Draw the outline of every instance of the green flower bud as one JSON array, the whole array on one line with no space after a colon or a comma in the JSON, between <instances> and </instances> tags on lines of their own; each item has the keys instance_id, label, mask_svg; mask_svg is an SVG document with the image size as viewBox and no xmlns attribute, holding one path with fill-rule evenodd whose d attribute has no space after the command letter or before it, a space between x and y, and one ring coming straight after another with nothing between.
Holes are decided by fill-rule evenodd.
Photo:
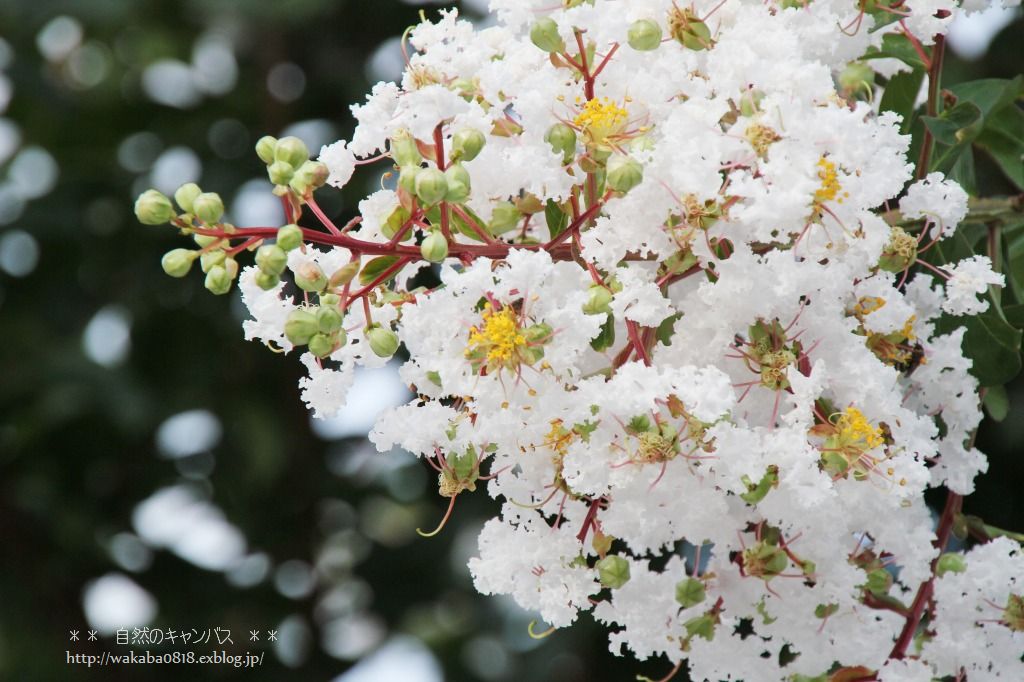
<instances>
[{"instance_id":1,"label":"green flower bud","mask_svg":"<svg viewBox=\"0 0 1024 682\"><path fill-rule=\"evenodd\" d=\"M342 322L342 316L338 308L332 305L321 305L317 311L317 319L320 332L328 334L332 333L341 328Z\"/></svg>"},{"instance_id":2,"label":"green flower bud","mask_svg":"<svg viewBox=\"0 0 1024 682\"><path fill-rule=\"evenodd\" d=\"M193 237L194 242L202 248L204 248L216 242L221 238L218 237L198 234L194 234Z\"/></svg>"},{"instance_id":3,"label":"green flower bud","mask_svg":"<svg viewBox=\"0 0 1024 682\"><path fill-rule=\"evenodd\" d=\"M415 185L415 194L420 201L427 205L433 205L443 201L448 190L447 180L443 172L435 168L426 168L420 170L416 176Z\"/></svg>"},{"instance_id":4,"label":"green flower bud","mask_svg":"<svg viewBox=\"0 0 1024 682\"><path fill-rule=\"evenodd\" d=\"M186 183L179 187L174 194L175 201L184 212L189 213L193 213L193 202L202 192L199 186L194 183Z\"/></svg>"},{"instance_id":5,"label":"green flower bud","mask_svg":"<svg viewBox=\"0 0 1024 682\"><path fill-rule=\"evenodd\" d=\"M471 187L469 174L461 164L455 163L445 170L445 176L448 189L445 197L447 201L455 203L463 203L469 196Z\"/></svg>"},{"instance_id":6,"label":"green flower bud","mask_svg":"<svg viewBox=\"0 0 1024 682\"><path fill-rule=\"evenodd\" d=\"M639 184L643 179L643 169L640 163L631 157L620 154L614 154L607 163L606 185L617 192L626 193Z\"/></svg>"},{"instance_id":7,"label":"green flower bud","mask_svg":"<svg viewBox=\"0 0 1024 682\"><path fill-rule=\"evenodd\" d=\"M239 270L239 266L237 261L232 257L226 257L223 266L231 279L235 279L237 277Z\"/></svg>"},{"instance_id":8,"label":"green flower bud","mask_svg":"<svg viewBox=\"0 0 1024 682\"><path fill-rule=\"evenodd\" d=\"M584 313L590 315L605 313L610 313L610 304L613 298L612 292L604 286L598 284L594 284L588 288L588 298L582 308Z\"/></svg>"},{"instance_id":9,"label":"green flower bud","mask_svg":"<svg viewBox=\"0 0 1024 682\"><path fill-rule=\"evenodd\" d=\"M452 160L471 161L476 158L486 143L486 138L482 132L474 128L467 128L459 131L452 137Z\"/></svg>"},{"instance_id":10,"label":"green flower bud","mask_svg":"<svg viewBox=\"0 0 1024 682\"><path fill-rule=\"evenodd\" d=\"M641 19L633 23L630 27L627 34L628 44L634 49L638 51L649 51L659 48L662 38L662 30L659 24L652 20L648 19Z\"/></svg>"},{"instance_id":11,"label":"green flower bud","mask_svg":"<svg viewBox=\"0 0 1024 682\"><path fill-rule=\"evenodd\" d=\"M338 348L345 346L347 343L347 333L343 328L336 331L334 335L335 341Z\"/></svg>"},{"instance_id":12,"label":"green flower bud","mask_svg":"<svg viewBox=\"0 0 1024 682\"><path fill-rule=\"evenodd\" d=\"M374 324L365 330L366 337L373 352L380 357L387 358L393 356L397 350L399 345L399 337L390 329L385 329L378 324Z\"/></svg>"},{"instance_id":13,"label":"green flower bud","mask_svg":"<svg viewBox=\"0 0 1024 682\"><path fill-rule=\"evenodd\" d=\"M186 276L198 254L196 251L182 248L177 248L165 253L161 260L161 265L166 274L173 277L180 278Z\"/></svg>"},{"instance_id":14,"label":"green flower bud","mask_svg":"<svg viewBox=\"0 0 1024 682\"><path fill-rule=\"evenodd\" d=\"M391 139L391 154L394 161L400 168L404 168L412 166L418 167L423 160L415 140L409 131L403 129L394 134Z\"/></svg>"},{"instance_id":15,"label":"green flower bud","mask_svg":"<svg viewBox=\"0 0 1024 682\"><path fill-rule=\"evenodd\" d=\"M422 256L425 260L436 263L444 260L447 256L449 251L447 240L443 234L438 230L432 230L424 239L420 246Z\"/></svg>"},{"instance_id":16,"label":"green flower bud","mask_svg":"<svg viewBox=\"0 0 1024 682\"><path fill-rule=\"evenodd\" d=\"M277 161L268 165L267 171L270 181L276 185L288 185L294 176L294 168L288 163L281 161Z\"/></svg>"},{"instance_id":17,"label":"green flower bud","mask_svg":"<svg viewBox=\"0 0 1024 682\"><path fill-rule=\"evenodd\" d=\"M339 306L341 298L336 294L330 293L327 293L320 295L319 300L320 305L325 306Z\"/></svg>"},{"instance_id":18,"label":"green flower bud","mask_svg":"<svg viewBox=\"0 0 1024 682\"><path fill-rule=\"evenodd\" d=\"M556 123L545 133L545 139L551 146L553 151L557 153L561 153L566 161L570 160L575 154L577 139L576 131L571 127L564 123Z\"/></svg>"},{"instance_id":19,"label":"green flower bud","mask_svg":"<svg viewBox=\"0 0 1024 682\"><path fill-rule=\"evenodd\" d=\"M360 268L360 262L357 260L347 264L336 271L330 276L329 285L332 289L346 284L353 280ZM323 303L325 297L321 297Z\"/></svg>"},{"instance_id":20,"label":"green flower bud","mask_svg":"<svg viewBox=\"0 0 1024 682\"><path fill-rule=\"evenodd\" d=\"M308 262L299 267L294 274L294 279L297 286L305 291L312 292L319 292L325 290L329 280L319 265L313 262Z\"/></svg>"},{"instance_id":21,"label":"green flower bud","mask_svg":"<svg viewBox=\"0 0 1024 682\"><path fill-rule=\"evenodd\" d=\"M416 194L416 189L415 181L422 169L418 166L406 166L401 168L398 181L399 188L410 194Z\"/></svg>"},{"instance_id":22,"label":"green flower bud","mask_svg":"<svg viewBox=\"0 0 1024 682\"><path fill-rule=\"evenodd\" d=\"M628 582L630 578L630 565L628 560L622 557L615 555L610 555L598 561L595 565L601 585L612 589L616 589L620 588Z\"/></svg>"},{"instance_id":23,"label":"green flower bud","mask_svg":"<svg viewBox=\"0 0 1024 682\"><path fill-rule=\"evenodd\" d=\"M494 235L499 235L514 229L518 227L522 214L513 203L506 201L495 204L492 214L491 220L488 226L490 231Z\"/></svg>"},{"instance_id":24,"label":"green flower bud","mask_svg":"<svg viewBox=\"0 0 1024 682\"><path fill-rule=\"evenodd\" d=\"M223 266L226 259L226 254L224 250L219 249L203 252L200 257L201 268L204 273L208 273L214 266Z\"/></svg>"},{"instance_id":25,"label":"green flower bud","mask_svg":"<svg viewBox=\"0 0 1024 682\"><path fill-rule=\"evenodd\" d=\"M224 266L218 265L211 268L206 276L204 286L211 292L217 295L222 295L227 293L230 289L233 280L227 269Z\"/></svg>"},{"instance_id":26,"label":"green flower bud","mask_svg":"<svg viewBox=\"0 0 1024 682\"><path fill-rule=\"evenodd\" d=\"M294 224L289 224L278 229L276 237L277 246L287 252L299 247L302 243L303 239L303 234L301 228Z\"/></svg>"},{"instance_id":27,"label":"green flower bud","mask_svg":"<svg viewBox=\"0 0 1024 682\"><path fill-rule=\"evenodd\" d=\"M214 224L219 222L224 212L224 205L219 195L211 192L202 193L195 197L192 202L193 212L200 220L208 224Z\"/></svg>"},{"instance_id":28,"label":"green flower bud","mask_svg":"<svg viewBox=\"0 0 1024 682\"><path fill-rule=\"evenodd\" d=\"M319 332L319 326L316 315L307 310L297 309L291 312L286 321L284 330L286 338L295 346L299 346L307 344L313 336Z\"/></svg>"},{"instance_id":29,"label":"green flower bud","mask_svg":"<svg viewBox=\"0 0 1024 682\"><path fill-rule=\"evenodd\" d=\"M531 27L530 38L534 45L546 52L563 52L565 49L565 44L559 33L558 27L555 21L549 17L545 17L540 19Z\"/></svg>"},{"instance_id":30,"label":"green flower bud","mask_svg":"<svg viewBox=\"0 0 1024 682\"><path fill-rule=\"evenodd\" d=\"M669 30L673 38L686 47L697 51L707 49L712 45L710 28L691 10L674 7L669 16Z\"/></svg>"},{"instance_id":31,"label":"green flower bud","mask_svg":"<svg viewBox=\"0 0 1024 682\"><path fill-rule=\"evenodd\" d=\"M305 161L294 173L289 183L290 188L300 196L304 196L313 190L323 186L328 178L329 172L325 164L317 161Z\"/></svg>"},{"instance_id":32,"label":"green flower bud","mask_svg":"<svg viewBox=\"0 0 1024 682\"><path fill-rule=\"evenodd\" d=\"M842 72L838 75L838 82L843 93L848 96L858 92L865 93L870 93L874 81L875 73L873 69L865 63L855 61L849 63Z\"/></svg>"},{"instance_id":33,"label":"green flower bud","mask_svg":"<svg viewBox=\"0 0 1024 682\"><path fill-rule=\"evenodd\" d=\"M165 195L154 189L150 189L140 195L135 204L135 214L140 223L148 225L158 225L167 223L174 218L176 214L170 201Z\"/></svg>"},{"instance_id":34,"label":"green flower bud","mask_svg":"<svg viewBox=\"0 0 1024 682\"><path fill-rule=\"evenodd\" d=\"M255 262L262 271L275 275L279 275L283 272L287 265L287 253L279 245L262 245L257 251L255 257Z\"/></svg>"},{"instance_id":35,"label":"green flower bud","mask_svg":"<svg viewBox=\"0 0 1024 682\"><path fill-rule=\"evenodd\" d=\"M963 555L958 553L945 553L940 556L936 565L936 575L940 577L949 572L958 573L962 573L966 571L967 565Z\"/></svg>"},{"instance_id":36,"label":"green flower bud","mask_svg":"<svg viewBox=\"0 0 1024 682\"><path fill-rule=\"evenodd\" d=\"M274 160L284 162L290 165L294 168L300 167L303 163L309 159L309 152L307 147L303 141L296 137L292 136L282 138L278 141L275 147Z\"/></svg>"},{"instance_id":37,"label":"green flower bud","mask_svg":"<svg viewBox=\"0 0 1024 682\"><path fill-rule=\"evenodd\" d=\"M677 583L675 591L675 600L684 608L689 608L704 601L705 597L705 587L702 581L695 578L687 578Z\"/></svg>"},{"instance_id":38,"label":"green flower bud","mask_svg":"<svg viewBox=\"0 0 1024 682\"><path fill-rule=\"evenodd\" d=\"M334 349L334 342L329 335L322 333L317 333L311 337L308 343L309 351L319 358L323 359L330 355Z\"/></svg>"},{"instance_id":39,"label":"green flower bud","mask_svg":"<svg viewBox=\"0 0 1024 682\"><path fill-rule=\"evenodd\" d=\"M275 137L267 135L260 138L257 142L255 148L257 155L264 163L269 165L275 161L275 150L278 142Z\"/></svg>"},{"instance_id":40,"label":"green flower bud","mask_svg":"<svg viewBox=\"0 0 1024 682\"><path fill-rule=\"evenodd\" d=\"M280 276L261 270L255 274L255 282L264 291L270 290L277 286L280 282Z\"/></svg>"}]
</instances>

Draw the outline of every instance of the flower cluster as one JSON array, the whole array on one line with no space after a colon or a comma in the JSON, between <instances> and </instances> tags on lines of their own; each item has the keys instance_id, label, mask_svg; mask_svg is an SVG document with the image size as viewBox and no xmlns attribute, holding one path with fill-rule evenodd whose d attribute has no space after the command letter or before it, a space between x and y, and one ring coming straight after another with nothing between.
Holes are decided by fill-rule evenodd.
<instances>
[{"instance_id":1,"label":"flower cluster","mask_svg":"<svg viewBox=\"0 0 1024 682\"><path fill-rule=\"evenodd\" d=\"M412 54L400 84L380 83L353 113L358 122L353 138L324 148L315 162L297 139L264 138L257 149L286 208L288 224L278 230L224 225L219 200L190 186L171 200L148 192L136 206L143 223L172 222L200 246L168 253L163 266L178 277L200 259L210 290L225 292L237 276L250 316L245 335L285 351L304 348L303 398L319 417L337 413L358 365L380 366L403 344L409 356L399 371L417 397L382 416L369 437L383 453L399 446L428 460L450 505L479 486L500 503L500 512L484 525L470 570L481 593L508 594L555 629L571 625L583 610L609 626L612 651L688 663L693 679L824 680L842 670L849 679L924 680L969 671L971 680L1024 679L1021 553L1006 541L940 560L952 516L935 533L924 492L942 485L962 496L987 464L970 437L980 420L976 381L961 350L964 330L937 332L938 317L981 313L988 287L1003 279L981 255L939 268L918 258L965 218L966 193L937 173L915 183L898 115L878 111L871 80L890 60L855 61L892 39L924 51L952 20L950 0L854 1L492 0L497 24L479 31L450 11L411 30ZM312 198L320 185L345 186L359 164L386 163L390 181L359 204L360 217L342 228L332 224ZM880 207L904 193L902 224L890 224ZM433 268L441 283L430 290L409 285L423 266ZM322 221L325 231L297 226L306 209ZM256 265L238 270L235 255L256 248Z\"/></svg>"}]
</instances>

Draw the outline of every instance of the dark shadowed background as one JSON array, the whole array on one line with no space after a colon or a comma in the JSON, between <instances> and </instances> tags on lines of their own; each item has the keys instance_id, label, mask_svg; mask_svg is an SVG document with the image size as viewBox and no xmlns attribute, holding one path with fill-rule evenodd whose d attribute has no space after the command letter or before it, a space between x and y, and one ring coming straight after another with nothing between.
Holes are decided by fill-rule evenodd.
<instances>
[{"instance_id":1,"label":"dark shadowed background","mask_svg":"<svg viewBox=\"0 0 1024 682\"><path fill-rule=\"evenodd\" d=\"M663 660L640 663L608 654L606 635L586 613L578 626L538 642L526 636L531 617L506 600L477 596L465 567L480 526L497 508L483 493L465 501L443 533L429 541L415 536L415 526L432 527L445 508L430 470L407 454L377 455L362 437L377 409L405 398L392 371L361 376L351 406L338 420L313 425L298 395L299 362L242 340L240 300L209 295L196 274L178 282L165 276L158 265L162 252L180 245L172 230L139 226L131 213L134 196L152 185L169 192L188 180L223 195L234 223L282 222L253 146L260 134L297 134L314 150L353 131L347 105L361 101L373 82L397 78L402 65L399 38L421 9L431 16L438 6L415 2L322 0L5 0L0 3L0 600L0 680L308 680L433 682L443 680L632 680L637 672L658 678L670 668ZM964 508L998 527L1024 527L1024 385L1017 381L1008 418L983 425L977 442L991 456L991 467ZM975 27L951 42L962 56L949 59L946 83L985 76L1010 78L1024 69L1019 11L986 48L988 31ZM67 654L129 651L265 653L262 667L146 665L93 668L67 664ZM343 193L324 191L318 197L328 213L347 221L377 178L360 176ZM163 643L117 645L116 629L146 626L160 630ZM978 182L988 196L1016 191L979 156ZM219 627L207 644L168 643L170 630L200 639ZM465 3L464 14L479 19L483 2ZM216 644L227 629L234 644Z\"/></svg>"}]
</instances>

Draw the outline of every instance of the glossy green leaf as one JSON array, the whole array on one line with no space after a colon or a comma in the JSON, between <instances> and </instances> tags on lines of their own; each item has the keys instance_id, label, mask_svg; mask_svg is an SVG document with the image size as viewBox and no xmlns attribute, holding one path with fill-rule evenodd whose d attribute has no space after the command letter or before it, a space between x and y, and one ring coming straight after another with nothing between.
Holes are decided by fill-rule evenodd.
<instances>
[{"instance_id":1,"label":"glossy green leaf","mask_svg":"<svg viewBox=\"0 0 1024 682\"><path fill-rule=\"evenodd\" d=\"M995 421L1000 422L1004 420L1009 413L1010 403L1009 396L1004 385L990 387L986 392L983 401L984 407L987 414Z\"/></svg>"},{"instance_id":2,"label":"glossy green leaf","mask_svg":"<svg viewBox=\"0 0 1024 682\"><path fill-rule=\"evenodd\" d=\"M890 78L884 89L880 103L880 111L893 111L902 117L900 129L902 134L909 134L914 118L915 104L924 76L924 71L917 69L911 72L905 72L897 74Z\"/></svg>"},{"instance_id":3,"label":"glossy green leaf","mask_svg":"<svg viewBox=\"0 0 1024 682\"><path fill-rule=\"evenodd\" d=\"M399 260L397 256L381 256L368 261L359 274L359 281L364 286L368 285L390 267Z\"/></svg>"},{"instance_id":4,"label":"glossy green leaf","mask_svg":"<svg viewBox=\"0 0 1024 682\"><path fill-rule=\"evenodd\" d=\"M558 203L552 200L548 200L545 205L545 217L551 238L553 239L563 232L566 228L568 224L568 216L561 208Z\"/></svg>"}]
</instances>

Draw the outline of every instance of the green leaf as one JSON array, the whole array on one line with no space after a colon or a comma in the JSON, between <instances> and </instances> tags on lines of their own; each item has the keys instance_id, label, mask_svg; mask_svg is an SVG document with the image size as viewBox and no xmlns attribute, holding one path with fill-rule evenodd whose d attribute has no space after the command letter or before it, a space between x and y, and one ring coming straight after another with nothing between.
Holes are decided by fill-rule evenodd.
<instances>
[{"instance_id":1,"label":"green leaf","mask_svg":"<svg viewBox=\"0 0 1024 682\"><path fill-rule=\"evenodd\" d=\"M986 120L985 128L976 140L977 146L986 152L1015 186L1024 191L1024 111L1016 106L1009 106L1003 108Z\"/></svg>"},{"instance_id":2,"label":"green leaf","mask_svg":"<svg viewBox=\"0 0 1024 682\"><path fill-rule=\"evenodd\" d=\"M368 261L359 274L359 281L364 286L368 285L390 267L399 260L397 256L381 256Z\"/></svg>"},{"instance_id":3,"label":"green leaf","mask_svg":"<svg viewBox=\"0 0 1024 682\"><path fill-rule=\"evenodd\" d=\"M483 242L485 241L472 227L457 214L453 210L450 214L450 222L452 227L459 233L474 241ZM475 213L470 210L468 206L461 207L471 219L472 218L481 229L486 232L486 222L480 219Z\"/></svg>"},{"instance_id":4,"label":"green leaf","mask_svg":"<svg viewBox=\"0 0 1024 682\"><path fill-rule=\"evenodd\" d=\"M986 392L983 401L985 410L991 418L997 422L1003 421L1009 413L1010 403L1009 396L1004 385L990 387Z\"/></svg>"},{"instance_id":5,"label":"green leaf","mask_svg":"<svg viewBox=\"0 0 1024 682\"><path fill-rule=\"evenodd\" d=\"M605 350L613 345L615 341L615 328L613 314L607 314L605 323L602 325L600 334L590 342L591 347L598 352Z\"/></svg>"},{"instance_id":6,"label":"green leaf","mask_svg":"<svg viewBox=\"0 0 1024 682\"><path fill-rule=\"evenodd\" d=\"M705 586L699 579L689 577L676 584L675 595L676 601L684 608L689 608L703 602L705 598Z\"/></svg>"},{"instance_id":7,"label":"green leaf","mask_svg":"<svg viewBox=\"0 0 1024 682\"><path fill-rule=\"evenodd\" d=\"M656 333L656 337L659 342L666 346L670 346L675 324L677 320L682 317L682 313L675 313L662 321L657 328Z\"/></svg>"},{"instance_id":8,"label":"green leaf","mask_svg":"<svg viewBox=\"0 0 1024 682\"><path fill-rule=\"evenodd\" d=\"M945 110L938 116L924 116L922 119L936 141L942 144L952 146L973 140L980 132L983 125L983 118L981 110L978 106L970 102L961 102L950 109Z\"/></svg>"},{"instance_id":9,"label":"green leaf","mask_svg":"<svg viewBox=\"0 0 1024 682\"><path fill-rule=\"evenodd\" d=\"M880 111L892 111L900 115L902 119L900 130L902 134L909 134L914 118L915 104L924 76L923 70L917 69L911 72L904 72L897 74L890 78L884 89L880 103Z\"/></svg>"},{"instance_id":10,"label":"green leaf","mask_svg":"<svg viewBox=\"0 0 1024 682\"><path fill-rule=\"evenodd\" d=\"M1013 79L982 79L961 83L947 88L957 97L958 103L966 102L973 103L979 110L982 116L986 118L1014 102L1016 98L1024 93L1024 75L1019 75Z\"/></svg>"},{"instance_id":11,"label":"green leaf","mask_svg":"<svg viewBox=\"0 0 1024 682\"><path fill-rule=\"evenodd\" d=\"M1004 318L999 310L993 305L989 310L975 316L963 318L946 316L940 320L936 330L945 333L962 326L966 327L963 343L964 354L974 362L970 373L976 377L981 385L986 387L999 386L1012 380L1021 370L1021 331L1013 326Z\"/></svg>"},{"instance_id":12,"label":"green leaf","mask_svg":"<svg viewBox=\"0 0 1024 682\"><path fill-rule=\"evenodd\" d=\"M557 202L549 199L546 203L544 212L551 239L553 239L563 232L568 225L568 216L561 208Z\"/></svg>"},{"instance_id":13,"label":"green leaf","mask_svg":"<svg viewBox=\"0 0 1024 682\"><path fill-rule=\"evenodd\" d=\"M914 70L923 72L925 68L924 64L908 38L903 34L890 33L883 37L881 48L870 48L862 59L895 58L914 68Z\"/></svg>"},{"instance_id":14,"label":"green leaf","mask_svg":"<svg viewBox=\"0 0 1024 682\"><path fill-rule=\"evenodd\" d=\"M968 147L957 157L949 171L949 177L961 185L967 193L973 196L977 196L978 192L975 171L974 154L972 149Z\"/></svg>"}]
</instances>

